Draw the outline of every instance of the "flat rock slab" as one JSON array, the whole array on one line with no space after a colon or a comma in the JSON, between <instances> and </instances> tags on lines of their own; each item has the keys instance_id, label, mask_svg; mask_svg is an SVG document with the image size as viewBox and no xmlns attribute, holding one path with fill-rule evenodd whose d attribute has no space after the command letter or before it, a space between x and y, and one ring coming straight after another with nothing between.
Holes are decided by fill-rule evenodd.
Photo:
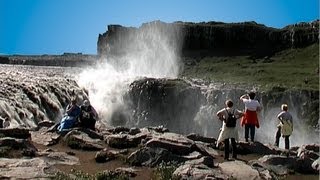
<instances>
[{"instance_id":1,"label":"flat rock slab","mask_svg":"<svg viewBox=\"0 0 320 180\"><path fill-rule=\"evenodd\" d=\"M48 129L44 128L42 128L38 131L31 131L31 140L36 143L39 144L43 145L48 146L52 145L57 144L60 138L60 135L55 132L49 132L45 131Z\"/></svg>"},{"instance_id":2,"label":"flat rock slab","mask_svg":"<svg viewBox=\"0 0 320 180\"><path fill-rule=\"evenodd\" d=\"M64 165L80 165L79 158L75 156L69 155L67 153L63 152L43 152L45 153L40 153L38 154L42 156L39 158L41 158L46 161L49 165L63 164Z\"/></svg>"},{"instance_id":3,"label":"flat rock slab","mask_svg":"<svg viewBox=\"0 0 320 180\"><path fill-rule=\"evenodd\" d=\"M84 132L77 130L73 130L68 133L67 133L63 139L66 144L71 148L76 149L88 150L95 151L104 149L104 144L102 140L98 139L94 139Z\"/></svg>"},{"instance_id":4,"label":"flat rock slab","mask_svg":"<svg viewBox=\"0 0 320 180\"><path fill-rule=\"evenodd\" d=\"M260 176L258 171L252 168L252 167L241 161L236 160L234 161L227 161L220 164L219 165L220 168L223 173L224 174L225 174L236 179L256 180L261 179L262 179Z\"/></svg>"},{"instance_id":5,"label":"flat rock slab","mask_svg":"<svg viewBox=\"0 0 320 180\"><path fill-rule=\"evenodd\" d=\"M167 132L169 133L157 134L152 134L153 138L146 143L146 146L149 147L158 148L162 148L166 149L171 152L180 155L186 155L192 152L194 150L192 149L194 146L194 141L191 140L179 134L173 133L171 133Z\"/></svg>"},{"instance_id":6,"label":"flat rock slab","mask_svg":"<svg viewBox=\"0 0 320 180\"><path fill-rule=\"evenodd\" d=\"M50 167L48 163L43 159L39 158L27 159L13 159L1 158L0 161L0 179L4 178L17 179L35 179L44 178L48 178L53 175L49 173L46 173L50 171Z\"/></svg>"},{"instance_id":7,"label":"flat rock slab","mask_svg":"<svg viewBox=\"0 0 320 180\"><path fill-rule=\"evenodd\" d=\"M207 166L202 164L198 164L186 163L177 168L174 172L173 175L179 179L188 179L197 180L210 179L214 179L225 180L230 179L227 175L223 174L220 169L216 168L210 168Z\"/></svg>"},{"instance_id":8,"label":"flat rock slab","mask_svg":"<svg viewBox=\"0 0 320 180\"><path fill-rule=\"evenodd\" d=\"M26 139L30 138L31 135L30 134L28 129L22 128L0 128L0 134L4 135L6 137L10 137L22 139Z\"/></svg>"},{"instance_id":9,"label":"flat rock slab","mask_svg":"<svg viewBox=\"0 0 320 180\"><path fill-rule=\"evenodd\" d=\"M7 159L9 158L0 158L0 179L4 178L13 179L48 179L54 175L57 170L52 166L57 164L72 165L76 165L80 164L79 160L76 156L71 156L63 152L39 152L39 157L29 159L25 159L19 158L20 159L13 158Z\"/></svg>"}]
</instances>

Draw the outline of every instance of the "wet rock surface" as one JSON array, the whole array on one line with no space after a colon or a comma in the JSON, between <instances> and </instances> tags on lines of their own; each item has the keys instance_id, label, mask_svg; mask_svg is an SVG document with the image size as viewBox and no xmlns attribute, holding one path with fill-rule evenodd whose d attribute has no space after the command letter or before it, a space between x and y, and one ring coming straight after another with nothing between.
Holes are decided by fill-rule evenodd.
<instances>
[{"instance_id":1,"label":"wet rock surface","mask_svg":"<svg viewBox=\"0 0 320 180\"><path fill-rule=\"evenodd\" d=\"M18 128L22 130L10 130L12 135L16 136L25 135L23 128L28 129L36 129L44 125L44 122L56 122L61 120L65 108L70 101L72 96L76 95L79 97L79 101L87 97L86 91L79 87L74 79L73 73L80 70L76 68L70 68L41 67L41 71L34 66L10 65L0 65L0 80L1 84L0 89L0 116L9 118L10 124L10 128ZM7 130L3 129L1 134L5 134Z\"/></svg>"}]
</instances>

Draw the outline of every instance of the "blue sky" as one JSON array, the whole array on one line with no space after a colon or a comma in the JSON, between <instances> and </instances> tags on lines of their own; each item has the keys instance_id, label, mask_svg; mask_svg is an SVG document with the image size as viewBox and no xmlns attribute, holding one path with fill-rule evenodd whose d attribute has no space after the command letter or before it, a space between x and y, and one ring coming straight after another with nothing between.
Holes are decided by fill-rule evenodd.
<instances>
[{"instance_id":1,"label":"blue sky","mask_svg":"<svg viewBox=\"0 0 320 180\"><path fill-rule=\"evenodd\" d=\"M105 33L107 24L116 24L139 27L142 23L156 20L160 20L165 22L182 21L196 22L207 21L239 22L248 21L255 21L273 27L281 28L286 25L304 21L308 22L319 18L319 0L207 0L102 0L0 0L0 54L61 54L65 52L78 52L90 54L96 54L97 38L99 33Z\"/></svg>"}]
</instances>

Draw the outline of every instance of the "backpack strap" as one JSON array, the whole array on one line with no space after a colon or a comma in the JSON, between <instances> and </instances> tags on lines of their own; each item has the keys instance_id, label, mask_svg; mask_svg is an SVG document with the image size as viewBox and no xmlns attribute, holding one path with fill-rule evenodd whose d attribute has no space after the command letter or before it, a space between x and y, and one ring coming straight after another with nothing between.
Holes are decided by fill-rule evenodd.
<instances>
[{"instance_id":1,"label":"backpack strap","mask_svg":"<svg viewBox=\"0 0 320 180\"><path fill-rule=\"evenodd\" d=\"M232 114L230 113L229 112L226 107L225 109L229 116L229 114ZM235 110L234 108L232 115L234 115Z\"/></svg>"}]
</instances>

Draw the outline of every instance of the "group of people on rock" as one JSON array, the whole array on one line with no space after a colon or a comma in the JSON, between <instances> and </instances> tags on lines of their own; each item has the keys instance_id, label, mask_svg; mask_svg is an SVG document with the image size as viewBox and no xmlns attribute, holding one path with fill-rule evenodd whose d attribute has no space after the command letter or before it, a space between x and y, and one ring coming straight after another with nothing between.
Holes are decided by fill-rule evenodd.
<instances>
[{"instance_id":1,"label":"group of people on rock","mask_svg":"<svg viewBox=\"0 0 320 180\"><path fill-rule=\"evenodd\" d=\"M79 127L88 128L92 130L95 130L95 126L96 122L98 119L98 115L96 111L92 105L91 105L89 100L84 100L81 106L78 106L77 102L77 98L72 98L70 103L66 108L66 112L64 116L60 122L57 128L58 132L61 132L67 129L78 126Z\"/></svg>"},{"instance_id":2,"label":"group of people on rock","mask_svg":"<svg viewBox=\"0 0 320 180\"><path fill-rule=\"evenodd\" d=\"M245 108L244 112L237 109L233 108L233 103L230 99L225 102L226 107L218 111L216 115L218 116L219 120L223 121L222 127L217 141L217 147L222 141L224 144L224 148L225 154L224 159L229 160L229 142L231 139L232 151L232 158L237 159L237 150L236 141L238 138L238 130L236 127L236 120L241 118L240 125L245 127L245 141L249 143L249 133L250 135L250 140L254 143L255 132L255 128L259 128L260 126L257 113L261 111L261 106L258 100L254 99L256 94L253 92L248 93L250 94L245 94L240 97L240 101L244 103ZM277 116L279 123L277 126L278 130L277 129L276 135L275 146L279 146L279 142L281 135L285 140L285 149L289 149L289 137L293 131L293 123L291 114L288 112L288 108L287 104L281 104L281 112Z\"/></svg>"}]
</instances>

